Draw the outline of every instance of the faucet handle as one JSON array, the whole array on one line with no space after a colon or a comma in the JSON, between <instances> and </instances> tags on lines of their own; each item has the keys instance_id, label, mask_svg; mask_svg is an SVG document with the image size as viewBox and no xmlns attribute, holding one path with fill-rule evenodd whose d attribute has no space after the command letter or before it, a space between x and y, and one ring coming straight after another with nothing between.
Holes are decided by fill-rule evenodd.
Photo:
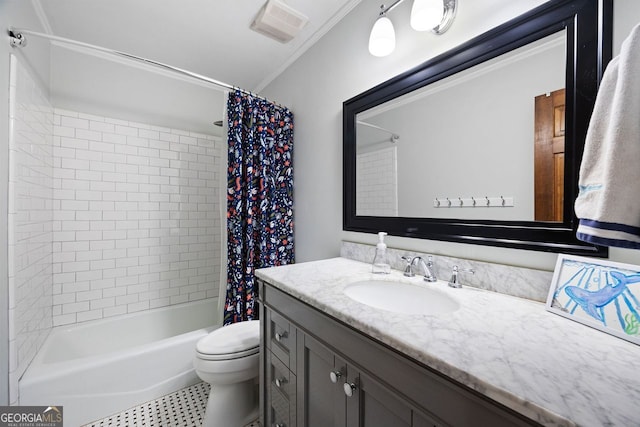
<instances>
[{"instance_id":1,"label":"faucet handle","mask_svg":"<svg viewBox=\"0 0 640 427\"><path fill-rule=\"evenodd\" d=\"M404 273L404 276L409 277L414 277L415 275L412 270L411 263L412 265L412 258L408 256L401 256L402 261L403 260L407 262Z\"/></svg>"},{"instance_id":2,"label":"faucet handle","mask_svg":"<svg viewBox=\"0 0 640 427\"><path fill-rule=\"evenodd\" d=\"M433 256L429 255L426 262L425 263L423 259L422 261L424 270L424 280L428 282L436 282L437 278L433 270L434 267Z\"/></svg>"},{"instance_id":3,"label":"faucet handle","mask_svg":"<svg viewBox=\"0 0 640 427\"><path fill-rule=\"evenodd\" d=\"M474 274L476 270L470 269L461 269L456 265L454 265L452 271L452 275L448 283L448 286L454 288L461 288L462 286L459 282L458 277L458 273L461 272Z\"/></svg>"}]
</instances>

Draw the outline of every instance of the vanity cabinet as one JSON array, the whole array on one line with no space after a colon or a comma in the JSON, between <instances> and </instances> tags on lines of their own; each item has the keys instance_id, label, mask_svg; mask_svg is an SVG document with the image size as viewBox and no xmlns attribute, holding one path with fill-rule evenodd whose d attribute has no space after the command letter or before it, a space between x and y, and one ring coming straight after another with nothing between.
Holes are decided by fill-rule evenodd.
<instances>
[{"instance_id":1,"label":"vanity cabinet","mask_svg":"<svg viewBox=\"0 0 640 427\"><path fill-rule=\"evenodd\" d=\"M390 388L380 383L372 376L359 369L356 364L343 358L309 335L304 333L299 335L298 354L301 360L298 383L299 389L306 397L306 403L300 407L300 420L305 420L302 425L310 427L335 427L356 426L379 427L432 427L444 425L422 414L405 401Z\"/></svg>"},{"instance_id":2,"label":"vanity cabinet","mask_svg":"<svg viewBox=\"0 0 640 427\"><path fill-rule=\"evenodd\" d=\"M410 427L472 426L485 425L495 427L529 426L538 424L468 388L455 382L434 370L379 342L266 283L259 280L260 289L262 329L261 370L261 413L264 426L275 427L338 427Z\"/></svg>"}]
</instances>

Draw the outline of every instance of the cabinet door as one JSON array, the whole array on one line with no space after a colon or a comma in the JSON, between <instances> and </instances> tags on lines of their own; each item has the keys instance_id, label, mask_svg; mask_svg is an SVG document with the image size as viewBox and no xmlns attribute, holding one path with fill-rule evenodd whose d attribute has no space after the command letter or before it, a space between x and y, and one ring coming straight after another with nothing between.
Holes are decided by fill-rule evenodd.
<instances>
[{"instance_id":1,"label":"cabinet door","mask_svg":"<svg viewBox=\"0 0 640 427\"><path fill-rule=\"evenodd\" d=\"M297 398L298 406L298 418L299 424L308 427L345 427L346 403L343 388L346 365L331 351L314 339L300 332L298 336L298 359L297 368L298 394Z\"/></svg>"},{"instance_id":2,"label":"cabinet door","mask_svg":"<svg viewBox=\"0 0 640 427\"><path fill-rule=\"evenodd\" d=\"M442 427L444 424L412 407L405 398L399 395L393 390L383 385L373 377L363 372L359 372L349 364L347 371L347 384L344 391L347 396L347 418L349 427ZM350 397L348 392L350 387L352 392Z\"/></svg>"}]
</instances>

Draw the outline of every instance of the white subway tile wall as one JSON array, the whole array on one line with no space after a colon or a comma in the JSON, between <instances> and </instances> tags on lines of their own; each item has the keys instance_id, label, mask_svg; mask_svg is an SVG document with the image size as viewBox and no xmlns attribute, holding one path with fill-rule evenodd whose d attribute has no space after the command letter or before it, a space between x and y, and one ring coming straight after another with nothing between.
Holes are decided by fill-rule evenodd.
<instances>
[{"instance_id":1,"label":"white subway tile wall","mask_svg":"<svg viewBox=\"0 0 640 427\"><path fill-rule=\"evenodd\" d=\"M54 326L107 317L218 296L220 280L222 197L220 186L224 171L222 140L208 135L63 110L54 109L54 131L53 314Z\"/></svg>"},{"instance_id":2,"label":"white subway tile wall","mask_svg":"<svg viewBox=\"0 0 640 427\"><path fill-rule=\"evenodd\" d=\"M44 341L52 326L52 287L53 167L53 110L47 99L46 93L22 62L11 55L9 112L10 118L9 141L8 243L9 345L9 404L18 404L18 381Z\"/></svg>"},{"instance_id":3,"label":"white subway tile wall","mask_svg":"<svg viewBox=\"0 0 640 427\"><path fill-rule=\"evenodd\" d=\"M397 167L397 148L393 146L360 153L356 155L356 215L391 216L398 216Z\"/></svg>"}]
</instances>

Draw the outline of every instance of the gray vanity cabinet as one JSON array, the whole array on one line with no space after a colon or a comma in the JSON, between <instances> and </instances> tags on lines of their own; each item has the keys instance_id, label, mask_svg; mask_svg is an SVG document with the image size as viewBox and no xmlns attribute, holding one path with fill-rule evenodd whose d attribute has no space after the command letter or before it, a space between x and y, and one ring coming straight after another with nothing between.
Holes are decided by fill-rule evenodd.
<instances>
[{"instance_id":1,"label":"gray vanity cabinet","mask_svg":"<svg viewBox=\"0 0 640 427\"><path fill-rule=\"evenodd\" d=\"M411 427L479 426L506 427L539 425L534 422L463 386L331 317L278 289L260 281L260 290L262 327L261 370L261 410L263 425L269 427Z\"/></svg>"},{"instance_id":2,"label":"gray vanity cabinet","mask_svg":"<svg viewBox=\"0 0 640 427\"><path fill-rule=\"evenodd\" d=\"M427 423L425 417L418 413L414 414L414 410L391 391L375 381L375 379L363 372L354 364L345 360L308 334L298 333L298 388L305 397L304 403L299 406L299 424L309 427L355 427L359 426L376 427L387 427L436 426L436 423Z\"/></svg>"}]
</instances>

